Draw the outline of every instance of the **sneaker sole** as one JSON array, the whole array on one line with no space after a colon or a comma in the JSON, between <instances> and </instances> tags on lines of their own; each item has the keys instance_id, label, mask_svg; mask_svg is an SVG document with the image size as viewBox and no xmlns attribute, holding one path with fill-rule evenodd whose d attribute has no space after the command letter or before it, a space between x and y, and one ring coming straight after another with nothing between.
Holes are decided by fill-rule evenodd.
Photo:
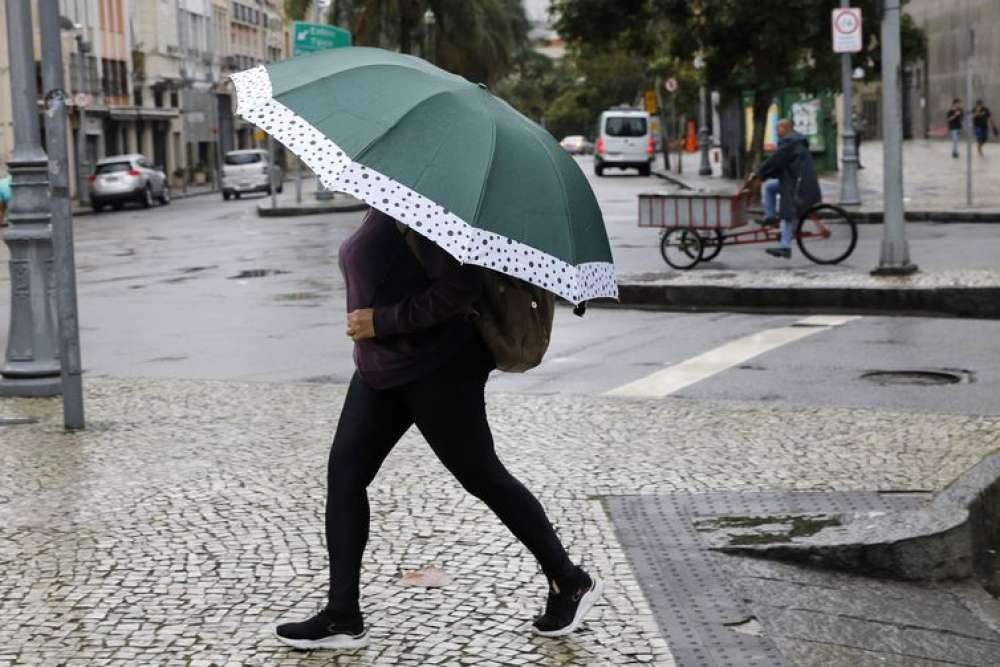
<instances>
[{"instance_id":1,"label":"sneaker sole","mask_svg":"<svg viewBox=\"0 0 1000 667\"><path fill-rule=\"evenodd\" d=\"M296 639L285 638L278 634L275 629L275 635L279 641L293 648L301 650L329 649L336 650L352 650L364 648L369 644L369 640L367 632L357 636L345 635L335 635L316 640Z\"/></svg>"},{"instance_id":2,"label":"sneaker sole","mask_svg":"<svg viewBox=\"0 0 1000 667\"><path fill-rule=\"evenodd\" d=\"M572 622L566 626L557 630L545 631L533 628L535 634L545 637L559 637L568 635L572 633L577 629L593 606L602 597L604 586L603 581L595 576L593 579L593 586L582 598Z\"/></svg>"}]
</instances>

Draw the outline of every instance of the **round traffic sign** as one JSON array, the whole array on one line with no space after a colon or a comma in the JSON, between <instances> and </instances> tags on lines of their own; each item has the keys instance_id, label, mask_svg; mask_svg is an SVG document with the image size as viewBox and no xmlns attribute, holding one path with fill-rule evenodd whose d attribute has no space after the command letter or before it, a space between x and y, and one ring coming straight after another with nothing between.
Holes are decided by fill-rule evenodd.
<instances>
[{"instance_id":1,"label":"round traffic sign","mask_svg":"<svg viewBox=\"0 0 1000 667\"><path fill-rule=\"evenodd\" d=\"M835 16L834 26L836 30L842 34L850 34L856 32L860 27L860 23L856 14L854 11L841 11Z\"/></svg>"},{"instance_id":2,"label":"round traffic sign","mask_svg":"<svg viewBox=\"0 0 1000 667\"><path fill-rule=\"evenodd\" d=\"M79 92L74 95L73 99L74 103L77 107L84 107L88 106L91 102L91 96L87 93L83 92Z\"/></svg>"},{"instance_id":3,"label":"round traffic sign","mask_svg":"<svg viewBox=\"0 0 1000 667\"><path fill-rule=\"evenodd\" d=\"M678 89L678 83L675 78L671 77L664 81L664 86L667 91L673 93Z\"/></svg>"}]
</instances>

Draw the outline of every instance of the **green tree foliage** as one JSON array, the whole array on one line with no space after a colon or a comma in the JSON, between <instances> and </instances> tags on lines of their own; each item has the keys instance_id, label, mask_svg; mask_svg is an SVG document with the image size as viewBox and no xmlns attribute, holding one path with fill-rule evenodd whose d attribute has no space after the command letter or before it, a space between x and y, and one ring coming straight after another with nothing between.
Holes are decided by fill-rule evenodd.
<instances>
[{"instance_id":1,"label":"green tree foliage","mask_svg":"<svg viewBox=\"0 0 1000 667\"><path fill-rule=\"evenodd\" d=\"M284 0L284 12L287 20L296 21L304 21L313 8L314 4L313 0Z\"/></svg>"},{"instance_id":2,"label":"green tree foliage","mask_svg":"<svg viewBox=\"0 0 1000 667\"><path fill-rule=\"evenodd\" d=\"M731 97L746 91L754 92L754 152L757 157L762 151L766 110L779 91L790 86L812 92L835 90L840 86L839 61L832 52L830 22L832 9L840 5L838 0L787 0L765 3L742 0L557 0L553 8L560 34L570 42L586 48L617 44L653 61L652 72L672 59L688 64L700 50L705 59L704 77L709 86ZM867 36L866 50L856 58L857 64L866 67L870 77L877 77L879 62L878 21L875 10L877 0L856 0L853 4L862 8ZM902 35L904 62L922 57L926 47L923 35L909 18L904 16Z\"/></svg>"},{"instance_id":3,"label":"green tree foliage","mask_svg":"<svg viewBox=\"0 0 1000 667\"><path fill-rule=\"evenodd\" d=\"M328 8L327 21L351 29L354 44L396 49L402 52L423 55L429 50L436 64L470 79L492 85L511 70L527 47L529 26L520 0L333 0ZM436 18L432 27L424 24L424 15L429 8ZM433 37L433 44L429 43L429 32Z\"/></svg>"}]
</instances>

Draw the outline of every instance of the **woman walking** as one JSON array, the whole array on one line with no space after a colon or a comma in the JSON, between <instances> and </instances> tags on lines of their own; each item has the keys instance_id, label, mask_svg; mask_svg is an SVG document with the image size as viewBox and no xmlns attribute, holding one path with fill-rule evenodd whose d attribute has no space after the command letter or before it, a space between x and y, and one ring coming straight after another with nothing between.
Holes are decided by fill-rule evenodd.
<instances>
[{"instance_id":1,"label":"woman walking","mask_svg":"<svg viewBox=\"0 0 1000 667\"><path fill-rule=\"evenodd\" d=\"M550 584L545 612L534 621L535 633L552 637L572 633L602 593L602 582L571 562L538 500L509 473L497 457L485 410L484 387L495 362L467 314L480 293L478 269L458 262L432 242L417 234L419 261L395 219L372 208L357 232L340 247L339 258L347 289L347 333L355 342L355 373L351 381L329 455L326 533L330 571L328 605L309 619L277 626L278 639L295 648L356 649L369 642L360 605L359 577L369 533L369 504L366 490L397 441L414 423L439 459L465 489L484 502L537 559Z\"/></svg>"}]
</instances>

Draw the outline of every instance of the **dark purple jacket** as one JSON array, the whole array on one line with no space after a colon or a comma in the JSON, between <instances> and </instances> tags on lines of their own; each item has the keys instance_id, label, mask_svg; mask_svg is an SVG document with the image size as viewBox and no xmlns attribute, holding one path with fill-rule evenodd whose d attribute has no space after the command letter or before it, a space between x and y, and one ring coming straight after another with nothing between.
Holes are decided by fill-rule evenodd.
<instances>
[{"instance_id":1,"label":"dark purple jacket","mask_svg":"<svg viewBox=\"0 0 1000 667\"><path fill-rule=\"evenodd\" d=\"M417 234L421 260L417 260L393 218L371 208L359 229L340 246L339 263L345 280L347 312L373 307L375 338L356 342L354 352L355 365L364 380L375 389L384 389L412 382L438 369L476 333L466 314L479 295L480 285L476 269L460 263L432 242Z\"/></svg>"}]
</instances>

